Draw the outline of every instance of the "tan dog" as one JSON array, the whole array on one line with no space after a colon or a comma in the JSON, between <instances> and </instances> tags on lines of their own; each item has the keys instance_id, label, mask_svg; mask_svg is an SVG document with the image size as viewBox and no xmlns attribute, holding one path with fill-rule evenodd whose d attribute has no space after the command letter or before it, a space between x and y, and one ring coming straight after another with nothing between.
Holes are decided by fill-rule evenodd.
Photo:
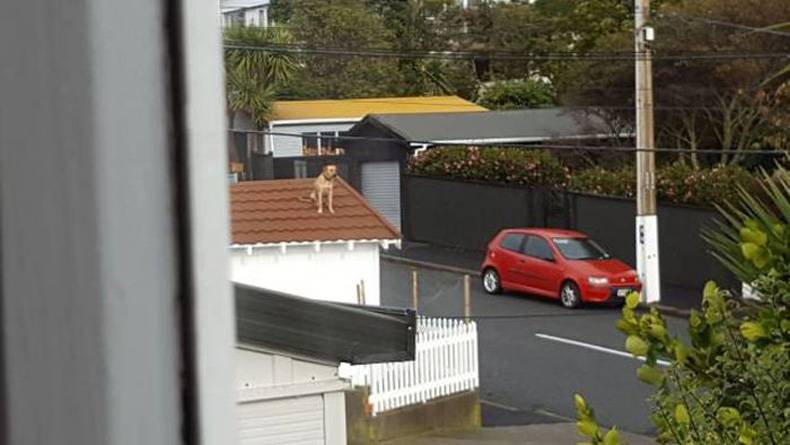
<instances>
[{"instance_id":1,"label":"tan dog","mask_svg":"<svg viewBox=\"0 0 790 445\"><path fill-rule=\"evenodd\" d=\"M302 198L303 201L311 201L317 205L317 213L323 213L323 204L324 196L326 195L329 212L334 214L333 203L333 190L335 178L337 177L337 167L332 164L323 166L322 172L313 182L313 189L308 197Z\"/></svg>"}]
</instances>

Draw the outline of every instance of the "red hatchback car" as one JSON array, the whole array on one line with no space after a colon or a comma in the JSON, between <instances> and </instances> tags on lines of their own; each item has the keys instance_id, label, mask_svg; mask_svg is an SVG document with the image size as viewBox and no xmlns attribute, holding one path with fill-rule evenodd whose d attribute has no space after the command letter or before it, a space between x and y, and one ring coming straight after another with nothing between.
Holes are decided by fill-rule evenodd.
<instances>
[{"instance_id":1,"label":"red hatchback car","mask_svg":"<svg viewBox=\"0 0 790 445\"><path fill-rule=\"evenodd\" d=\"M507 290L558 298L565 307L574 308L585 302L620 302L632 291L641 292L642 287L635 270L621 261L612 258L596 243L585 234L570 230L526 228L522 229L506 229L498 233L488 245L486 256L481 268L482 283L486 292L493 294Z\"/></svg>"}]
</instances>

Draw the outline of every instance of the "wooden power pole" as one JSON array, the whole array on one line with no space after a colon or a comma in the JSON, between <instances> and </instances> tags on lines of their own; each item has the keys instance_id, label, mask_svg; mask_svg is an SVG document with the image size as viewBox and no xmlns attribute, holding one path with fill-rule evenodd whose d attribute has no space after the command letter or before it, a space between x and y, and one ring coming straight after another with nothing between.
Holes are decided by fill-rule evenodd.
<instances>
[{"instance_id":1,"label":"wooden power pole","mask_svg":"<svg viewBox=\"0 0 790 445\"><path fill-rule=\"evenodd\" d=\"M654 38L653 28L649 26L649 0L635 0L635 25L636 129L637 210L636 223L637 268L643 287L643 300L649 303L660 302L660 282L658 236L658 225L656 203L655 157L652 70L652 57L650 45Z\"/></svg>"}]
</instances>

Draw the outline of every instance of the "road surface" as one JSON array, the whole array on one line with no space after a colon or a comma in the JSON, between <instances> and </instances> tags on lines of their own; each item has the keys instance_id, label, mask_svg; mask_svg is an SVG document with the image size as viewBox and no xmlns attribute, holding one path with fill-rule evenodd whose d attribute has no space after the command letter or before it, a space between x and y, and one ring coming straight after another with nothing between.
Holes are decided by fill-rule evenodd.
<instances>
[{"instance_id":1,"label":"road surface","mask_svg":"<svg viewBox=\"0 0 790 445\"><path fill-rule=\"evenodd\" d=\"M577 392L583 395L594 409L600 423L636 433L649 434L654 431L649 419L650 407L646 400L651 393L651 388L637 380L635 372L640 362L624 352L624 336L613 327L621 312L615 308L587 307L575 310L564 309L555 301L511 294L491 296L484 292L477 277L472 277L471 294L472 315L478 317L481 396L485 425L515 425L574 419L573 394ZM420 314L432 316L459 316L463 314L463 278L459 274L420 268ZM384 260L381 264L381 301L384 306L411 307L411 272L414 267ZM684 320L667 317L670 331L676 333L683 331Z\"/></svg>"}]
</instances>

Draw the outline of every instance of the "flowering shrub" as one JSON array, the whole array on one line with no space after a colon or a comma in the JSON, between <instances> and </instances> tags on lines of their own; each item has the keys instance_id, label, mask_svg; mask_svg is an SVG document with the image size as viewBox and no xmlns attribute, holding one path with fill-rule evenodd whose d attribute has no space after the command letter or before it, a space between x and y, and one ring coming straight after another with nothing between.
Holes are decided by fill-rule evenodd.
<instances>
[{"instance_id":1,"label":"flowering shrub","mask_svg":"<svg viewBox=\"0 0 790 445\"><path fill-rule=\"evenodd\" d=\"M567 169L547 151L510 149L450 147L433 149L424 152L411 160L409 166L411 172L422 175L505 184L554 186L566 187L570 178Z\"/></svg>"},{"instance_id":2,"label":"flowering shrub","mask_svg":"<svg viewBox=\"0 0 790 445\"><path fill-rule=\"evenodd\" d=\"M431 149L412 159L409 166L411 172L420 175L515 185L540 185L598 195L631 198L636 196L636 174L633 166L610 170L599 167L571 171L546 150L525 150L509 148L473 148L453 147ZM660 201L708 207L736 199L738 185L750 192L758 189L759 180L746 170L736 166L720 166L696 170L689 166L681 164L672 164L656 169L657 196Z\"/></svg>"}]
</instances>

